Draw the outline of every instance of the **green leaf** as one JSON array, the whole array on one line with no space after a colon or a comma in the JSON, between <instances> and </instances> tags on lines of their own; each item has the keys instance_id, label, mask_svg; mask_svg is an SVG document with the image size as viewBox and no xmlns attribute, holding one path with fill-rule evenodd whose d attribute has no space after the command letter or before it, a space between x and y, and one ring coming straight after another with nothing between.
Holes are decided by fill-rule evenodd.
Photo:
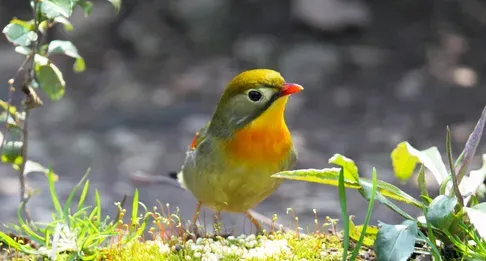
<instances>
[{"instance_id":1,"label":"green leaf","mask_svg":"<svg viewBox=\"0 0 486 261\"><path fill-rule=\"evenodd\" d=\"M444 179L448 177L448 173L437 147L432 147L428 149L420 151L411 146L408 142L401 142L396 147L391 154L392 163L395 175L399 180L404 181L408 180L412 176L416 166L419 162L423 163L426 168L430 170L439 184L441 184Z\"/></svg>"},{"instance_id":2,"label":"green leaf","mask_svg":"<svg viewBox=\"0 0 486 261\"><path fill-rule=\"evenodd\" d=\"M48 96L52 100L57 100L63 97L65 90L65 82L63 78L62 72L52 63L45 57L38 55L35 56L36 61L35 72L39 83L41 88Z\"/></svg>"},{"instance_id":3,"label":"green leaf","mask_svg":"<svg viewBox=\"0 0 486 261\"><path fill-rule=\"evenodd\" d=\"M33 42L37 41L38 36L35 32L30 29L32 29L29 23L27 22L16 19L13 19L8 25L4 27L2 33L4 33L9 41L15 45L24 46L29 46Z\"/></svg>"},{"instance_id":4,"label":"green leaf","mask_svg":"<svg viewBox=\"0 0 486 261\"><path fill-rule=\"evenodd\" d=\"M419 201L397 187L384 181L378 180L377 183L378 192L384 196L407 204L422 208L423 204ZM372 183L369 179L365 178L360 178L359 182L362 187L367 189L371 192Z\"/></svg>"},{"instance_id":5,"label":"green leaf","mask_svg":"<svg viewBox=\"0 0 486 261\"><path fill-rule=\"evenodd\" d=\"M481 203L472 207L471 208L467 207L464 208L472 224L476 229L479 235L484 239L486 239L486 221L485 223L486 217L486 203Z\"/></svg>"},{"instance_id":6,"label":"green leaf","mask_svg":"<svg viewBox=\"0 0 486 261\"><path fill-rule=\"evenodd\" d=\"M346 180L350 180L356 182L359 180L358 169L354 161L340 154L335 154L334 156L329 159L329 163L337 165L343 168L344 172L344 177Z\"/></svg>"},{"instance_id":7,"label":"green leaf","mask_svg":"<svg viewBox=\"0 0 486 261\"><path fill-rule=\"evenodd\" d=\"M77 49L72 42L68 41L56 40L54 40L49 43L47 54L48 52L48 55L55 54L63 54L71 57L76 59L76 61L73 68L75 72L81 72L85 70L85 63L84 58L80 56L78 51Z\"/></svg>"},{"instance_id":8,"label":"green leaf","mask_svg":"<svg viewBox=\"0 0 486 261\"><path fill-rule=\"evenodd\" d=\"M116 13L118 14L121 8L121 2L122 4L121 0L108 0L110 3L111 1L111 3L115 9Z\"/></svg>"},{"instance_id":9,"label":"green leaf","mask_svg":"<svg viewBox=\"0 0 486 261\"><path fill-rule=\"evenodd\" d=\"M447 228L453 220L451 215L457 203L457 197L451 197L444 195L440 195L434 199L429 206L428 210L426 214L427 221L434 226L438 228Z\"/></svg>"},{"instance_id":10,"label":"green leaf","mask_svg":"<svg viewBox=\"0 0 486 261\"><path fill-rule=\"evenodd\" d=\"M19 164L21 163L23 159L21 156L21 152L23 144L23 142L21 141L9 141L4 144L2 153L1 158L2 162L6 163Z\"/></svg>"},{"instance_id":11,"label":"green leaf","mask_svg":"<svg viewBox=\"0 0 486 261\"><path fill-rule=\"evenodd\" d=\"M41 164L37 162L31 160L27 160L25 164L24 175L27 175L31 173L35 173L37 172L44 173L48 178L48 175L53 175L53 177L52 177L54 181L57 181L59 177L54 172L50 173L52 172L47 168L45 167Z\"/></svg>"},{"instance_id":12,"label":"green leaf","mask_svg":"<svg viewBox=\"0 0 486 261\"><path fill-rule=\"evenodd\" d=\"M375 196L377 200L381 203L385 205L398 214L405 218L405 219L414 220L414 218L407 213L405 212L384 196L379 192L377 191ZM362 188L358 190L362 196L367 200L371 200L372 190L372 184L364 182L362 178L360 181L362 185Z\"/></svg>"},{"instance_id":13,"label":"green leaf","mask_svg":"<svg viewBox=\"0 0 486 261\"><path fill-rule=\"evenodd\" d=\"M64 29L68 32L72 31L74 28L70 21L65 17L61 16L59 16L53 19L56 22L64 25Z\"/></svg>"},{"instance_id":14,"label":"green leaf","mask_svg":"<svg viewBox=\"0 0 486 261\"><path fill-rule=\"evenodd\" d=\"M407 220L399 225L391 225L380 222L379 226L380 228L375 241L374 248L378 261L407 261L413 252L418 230L417 224L413 221Z\"/></svg>"},{"instance_id":15,"label":"green leaf","mask_svg":"<svg viewBox=\"0 0 486 261\"><path fill-rule=\"evenodd\" d=\"M82 9L86 17L90 15L92 11L93 5L91 1L87 1L81 0L83 1L79 1L78 4Z\"/></svg>"},{"instance_id":16,"label":"green leaf","mask_svg":"<svg viewBox=\"0 0 486 261\"><path fill-rule=\"evenodd\" d=\"M366 229L362 243L366 246L371 247L373 246L377 236L379 229L375 226L367 226ZM349 219L350 229L350 236L353 240L358 241L362 235L363 225L360 225L356 226L352 220L351 216Z\"/></svg>"},{"instance_id":17,"label":"green leaf","mask_svg":"<svg viewBox=\"0 0 486 261\"><path fill-rule=\"evenodd\" d=\"M32 52L33 51L29 48L24 46L18 46L16 47L15 48L15 52L17 52L18 53L26 56L31 54Z\"/></svg>"},{"instance_id":18,"label":"green leaf","mask_svg":"<svg viewBox=\"0 0 486 261\"><path fill-rule=\"evenodd\" d=\"M14 118L11 116L16 114L14 114L8 113L8 116L6 111L0 113L0 124L1 122L3 126L4 123L6 123L10 126L8 127L17 127L18 125Z\"/></svg>"},{"instance_id":19,"label":"green leaf","mask_svg":"<svg viewBox=\"0 0 486 261\"><path fill-rule=\"evenodd\" d=\"M72 15L74 4L72 0L45 0L40 3L40 9L41 13L45 15L47 18L52 19L61 16L68 18Z\"/></svg>"},{"instance_id":20,"label":"green leaf","mask_svg":"<svg viewBox=\"0 0 486 261\"><path fill-rule=\"evenodd\" d=\"M0 101L0 107L4 110L6 111L8 108L10 115L16 115L17 113L17 111L16 106L12 105L11 103L9 106L8 102L1 100Z\"/></svg>"},{"instance_id":21,"label":"green leaf","mask_svg":"<svg viewBox=\"0 0 486 261\"><path fill-rule=\"evenodd\" d=\"M285 171L274 174L272 177L283 178L291 180L297 180L317 183L329 185L338 186L339 172L341 168L326 168L324 169L308 169ZM412 205L422 208L422 203L393 185L383 181L377 180L377 190L384 196ZM349 179L348 177L355 178L349 174L347 178L345 173L344 183L345 182L345 188L360 189L364 186L368 188L371 192L372 181L366 178L360 178L358 182Z\"/></svg>"},{"instance_id":22,"label":"green leaf","mask_svg":"<svg viewBox=\"0 0 486 261\"><path fill-rule=\"evenodd\" d=\"M326 168L324 169L307 169L287 171L280 172L273 175L271 177L283 178L293 180L297 180L311 182L336 186L338 186L339 182L339 176L340 168ZM345 187L357 189L361 187L358 182L349 179L344 176Z\"/></svg>"}]
</instances>

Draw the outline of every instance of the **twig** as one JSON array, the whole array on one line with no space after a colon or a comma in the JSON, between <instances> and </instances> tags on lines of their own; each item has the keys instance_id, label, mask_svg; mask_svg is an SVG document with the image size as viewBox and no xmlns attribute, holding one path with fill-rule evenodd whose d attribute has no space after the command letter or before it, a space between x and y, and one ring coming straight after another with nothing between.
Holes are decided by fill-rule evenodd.
<instances>
[{"instance_id":1,"label":"twig","mask_svg":"<svg viewBox=\"0 0 486 261\"><path fill-rule=\"evenodd\" d=\"M27 119L29 115L29 109L26 108L25 113L25 119L24 123L22 127L22 138L23 142L21 150L21 154L23 158L23 160L20 167L19 176L20 189L21 203L22 212L25 216L28 221L30 221L31 220L26 205L29 198L30 197L27 191L26 176L25 178L24 171L25 173L26 160L28 144L28 136L27 123L28 123Z\"/></svg>"},{"instance_id":2,"label":"twig","mask_svg":"<svg viewBox=\"0 0 486 261\"><path fill-rule=\"evenodd\" d=\"M25 60L30 63L29 70L25 77L21 90L25 95L25 97L23 101L25 116L22 127L22 140L23 142L21 150L22 161L19 172L20 193L21 205L22 207L21 212L29 222L31 219L26 206L30 196L27 189L27 185L25 173L25 168L27 159L28 145L28 119L30 110L41 105L42 102L35 92L30 86L35 79L35 54L38 53L44 39L44 37L38 37L38 39L32 43L32 53L30 59ZM33 12L35 30L36 34L42 33L39 30L38 10L39 4L38 1L34 1Z\"/></svg>"}]
</instances>

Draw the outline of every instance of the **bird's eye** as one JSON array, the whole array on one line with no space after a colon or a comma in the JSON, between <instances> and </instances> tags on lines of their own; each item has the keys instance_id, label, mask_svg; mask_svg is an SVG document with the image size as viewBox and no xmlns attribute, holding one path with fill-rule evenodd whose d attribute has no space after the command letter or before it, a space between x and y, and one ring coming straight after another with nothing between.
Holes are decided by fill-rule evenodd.
<instances>
[{"instance_id":1,"label":"bird's eye","mask_svg":"<svg viewBox=\"0 0 486 261\"><path fill-rule=\"evenodd\" d=\"M260 92L253 90L249 92L248 91L248 96L251 101L255 102L259 101L262 97L262 94Z\"/></svg>"}]
</instances>

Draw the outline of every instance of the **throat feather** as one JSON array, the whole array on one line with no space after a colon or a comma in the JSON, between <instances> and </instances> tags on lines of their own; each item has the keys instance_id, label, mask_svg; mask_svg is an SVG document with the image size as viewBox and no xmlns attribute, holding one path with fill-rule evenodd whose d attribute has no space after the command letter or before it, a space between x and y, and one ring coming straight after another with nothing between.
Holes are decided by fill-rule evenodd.
<instances>
[{"instance_id":1,"label":"throat feather","mask_svg":"<svg viewBox=\"0 0 486 261\"><path fill-rule=\"evenodd\" d=\"M278 163L285 159L292 147L291 136L284 119L284 113L287 97L283 97L276 101L263 113L257 118L241 129L237 131L229 141L226 148L228 153L235 159L255 163L259 162Z\"/></svg>"}]
</instances>

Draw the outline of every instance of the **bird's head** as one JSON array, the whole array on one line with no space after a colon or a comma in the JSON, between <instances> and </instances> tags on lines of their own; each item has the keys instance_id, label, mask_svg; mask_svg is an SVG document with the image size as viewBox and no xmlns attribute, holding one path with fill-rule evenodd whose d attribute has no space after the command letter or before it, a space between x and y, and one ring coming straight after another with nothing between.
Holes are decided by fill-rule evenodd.
<instances>
[{"instance_id":1,"label":"bird's head","mask_svg":"<svg viewBox=\"0 0 486 261\"><path fill-rule=\"evenodd\" d=\"M268 124L272 124L272 118L276 120L283 120L283 115L288 96L301 91L303 87L294 83L286 83L283 77L278 72L267 69L255 69L243 72L231 80L221 98L211 121L210 131L219 136L227 136L246 126L264 114L268 117Z\"/></svg>"}]
</instances>

